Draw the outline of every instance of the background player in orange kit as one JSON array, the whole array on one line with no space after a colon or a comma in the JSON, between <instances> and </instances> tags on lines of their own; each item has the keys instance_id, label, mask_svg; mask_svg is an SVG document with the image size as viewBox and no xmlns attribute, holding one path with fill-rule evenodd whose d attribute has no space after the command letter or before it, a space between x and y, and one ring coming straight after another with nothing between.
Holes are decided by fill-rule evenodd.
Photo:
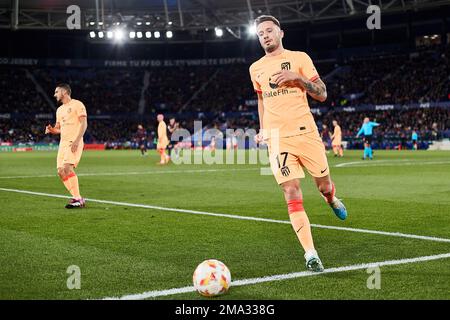
<instances>
[{"instance_id":1,"label":"background player in orange kit","mask_svg":"<svg viewBox=\"0 0 450 320\"><path fill-rule=\"evenodd\" d=\"M333 151L335 157L340 156L338 157L343 157L342 138L342 133L341 128L338 124L336 120L333 120L334 131L331 137L332 141L332 145Z\"/></svg>"},{"instance_id":2,"label":"background player in orange kit","mask_svg":"<svg viewBox=\"0 0 450 320\"><path fill-rule=\"evenodd\" d=\"M169 155L166 154L166 149L169 142L167 135L167 126L165 122L164 121L164 117L162 114L158 114L157 117L158 124L158 128L157 130L158 136L157 149L160 154L161 159L159 163L160 164L166 164L168 163L170 159Z\"/></svg>"},{"instance_id":3,"label":"background player in orange kit","mask_svg":"<svg viewBox=\"0 0 450 320\"><path fill-rule=\"evenodd\" d=\"M72 198L66 206L67 209L78 208L83 208L85 205L85 200L80 196L78 178L74 171L80 161L84 146L83 137L87 127L87 115L85 106L81 101L71 98L71 87L67 84L61 84L56 87L54 95L58 103L63 103L57 110L56 115L56 123L53 128L50 124L46 126L45 133L60 134L60 141L57 158L57 168L58 174L65 186L72 196Z\"/></svg>"},{"instance_id":4,"label":"background player in orange kit","mask_svg":"<svg viewBox=\"0 0 450 320\"><path fill-rule=\"evenodd\" d=\"M267 141L271 167L277 182L282 188L287 203L290 221L305 252L306 266L308 270L319 272L324 270L322 263L314 246L311 231L310 223L303 206L302 192L300 188L299 179L304 177L303 166L312 175L319 191L338 217L343 220L348 216L344 204L335 195L335 188L330 178L330 174L324 146L308 104L307 95L321 102L325 101L327 97L326 88L313 64L311 58L304 52L285 50L282 44L284 33L281 29L279 22L274 16L259 16L255 21L259 41L266 55L252 64L249 70L253 86L258 96L258 108L261 132L255 137L257 142Z\"/></svg>"}]
</instances>

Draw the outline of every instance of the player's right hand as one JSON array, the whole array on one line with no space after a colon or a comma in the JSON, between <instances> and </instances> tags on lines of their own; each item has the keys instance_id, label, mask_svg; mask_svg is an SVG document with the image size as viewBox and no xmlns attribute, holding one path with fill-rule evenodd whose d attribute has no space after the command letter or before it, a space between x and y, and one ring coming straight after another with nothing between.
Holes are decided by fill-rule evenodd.
<instances>
[{"instance_id":1,"label":"player's right hand","mask_svg":"<svg viewBox=\"0 0 450 320\"><path fill-rule=\"evenodd\" d=\"M52 133L53 129L53 128L50 124L46 126L45 130L45 134Z\"/></svg>"}]
</instances>

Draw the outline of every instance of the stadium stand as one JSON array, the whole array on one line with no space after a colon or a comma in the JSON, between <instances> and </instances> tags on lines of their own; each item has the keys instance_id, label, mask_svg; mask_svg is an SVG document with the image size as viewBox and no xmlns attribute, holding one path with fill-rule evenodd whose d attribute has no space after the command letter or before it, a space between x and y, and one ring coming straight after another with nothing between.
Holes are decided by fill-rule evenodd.
<instances>
[{"instance_id":1,"label":"stadium stand","mask_svg":"<svg viewBox=\"0 0 450 320\"><path fill-rule=\"evenodd\" d=\"M42 129L47 122L53 121L56 106L52 96L55 84L65 82L72 84L73 97L85 102L90 115L89 127L85 138L87 142L105 143L113 147L134 147L133 137L137 124L142 122L150 133L149 142L151 147L155 128L154 116L158 112L176 116L181 122L182 127L193 130L193 120L202 120L206 128L217 126L223 131L227 128L256 128L258 124L256 100L248 74L248 64L237 64L226 66L195 66L142 68L86 68L2 66L0 76L1 92L0 142L19 143L41 143L56 142L54 137L45 136ZM448 45L444 49L436 48L411 52L407 54L348 59L342 63L318 62L317 67L328 87L328 100L323 104L311 101L311 108L327 106L329 112L315 114L319 129L324 122L331 128L331 121L337 118L343 129L344 138L348 143L346 148L361 148L362 142L354 137L364 116L368 116L383 124L376 132L374 147L386 149L408 147L411 130L416 129L425 149L431 141L449 137L450 107L436 107L427 103L450 103L450 65L449 60L450 50ZM394 110L358 109L366 105L400 105ZM352 112L345 112L341 107L350 107Z\"/></svg>"}]
</instances>

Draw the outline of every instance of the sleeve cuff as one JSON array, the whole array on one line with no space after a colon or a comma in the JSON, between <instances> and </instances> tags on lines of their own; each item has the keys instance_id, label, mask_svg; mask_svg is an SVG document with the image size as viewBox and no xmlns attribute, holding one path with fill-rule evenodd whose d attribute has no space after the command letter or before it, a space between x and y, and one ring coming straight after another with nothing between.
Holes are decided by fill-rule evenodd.
<instances>
[{"instance_id":1,"label":"sleeve cuff","mask_svg":"<svg viewBox=\"0 0 450 320\"><path fill-rule=\"evenodd\" d=\"M316 75L309 79L309 81L313 82L320 78L320 77L317 73Z\"/></svg>"}]
</instances>

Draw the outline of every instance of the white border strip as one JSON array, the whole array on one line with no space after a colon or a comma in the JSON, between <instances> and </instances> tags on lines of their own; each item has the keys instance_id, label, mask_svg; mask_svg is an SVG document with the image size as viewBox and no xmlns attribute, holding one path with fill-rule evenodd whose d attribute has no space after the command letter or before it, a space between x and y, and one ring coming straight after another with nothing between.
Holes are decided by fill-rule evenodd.
<instances>
[{"instance_id":1,"label":"white border strip","mask_svg":"<svg viewBox=\"0 0 450 320\"><path fill-rule=\"evenodd\" d=\"M122 206L142 208L182 213L211 216L253 221L274 223L283 224L290 224L290 221L246 216L219 213L215 213L202 211L183 209L164 207L151 205L139 204L93 199L86 199L86 201L91 202L115 205ZM450 239L436 237L407 234L396 232L387 232L374 230L354 228L333 226L315 224L311 224L312 227L344 231L382 235L416 239L431 241L450 243ZM71 198L67 196L54 194L35 192L23 190L3 188L0 188L0 191L19 193L33 195L60 198Z\"/></svg>"},{"instance_id":2,"label":"white border strip","mask_svg":"<svg viewBox=\"0 0 450 320\"><path fill-rule=\"evenodd\" d=\"M320 273L316 273L308 271L289 273L256 278L243 279L231 282L231 286L242 286L291 279L334 273L358 270L386 266L399 265L443 259L450 258L450 252L442 254L395 260L391 260L345 266L326 269ZM108 297L102 299L104 300L140 300L150 298L172 295L184 293L195 292L195 288L191 285L186 287L176 288L158 291L149 291L138 294L125 295L121 297Z\"/></svg>"}]
</instances>

